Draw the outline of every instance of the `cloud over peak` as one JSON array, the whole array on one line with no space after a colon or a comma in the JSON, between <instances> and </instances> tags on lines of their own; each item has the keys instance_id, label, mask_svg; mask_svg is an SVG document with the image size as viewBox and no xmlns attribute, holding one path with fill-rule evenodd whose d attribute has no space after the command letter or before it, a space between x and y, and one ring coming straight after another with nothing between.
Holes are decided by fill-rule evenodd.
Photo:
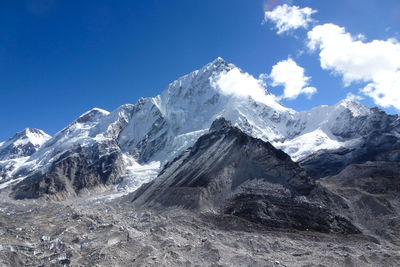
<instances>
[{"instance_id":1,"label":"cloud over peak","mask_svg":"<svg viewBox=\"0 0 400 267\"><path fill-rule=\"evenodd\" d=\"M363 38L353 36L346 32L345 28L332 24L326 24L322 25L318 25L308 32L308 46L313 51L318 50L321 67L334 73L341 76L346 87L354 83L358 83L363 82L368 84L359 91L372 98L376 104L384 107L388 107L392 106L400 110L400 43L393 39L385 40L374 40L370 42L365 42Z\"/></svg>"},{"instance_id":2,"label":"cloud over peak","mask_svg":"<svg viewBox=\"0 0 400 267\"><path fill-rule=\"evenodd\" d=\"M272 107L276 109L284 109L281 105L276 102L277 100L275 96L267 92L266 85L263 81L255 78L251 75L247 73L243 72L238 68L234 68L227 72L223 72L213 79L211 81L212 86L220 90L221 94L233 96L240 99L246 99L249 97L258 102L263 103Z\"/></svg>"},{"instance_id":3,"label":"cloud over peak","mask_svg":"<svg viewBox=\"0 0 400 267\"><path fill-rule=\"evenodd\" d=\"M288 31L293 30L300 28L307 28L308 26L313 20L310 16L318 11L308 8L310 7L301 8L297 6L291 6L284 4L277 7L271 11L266 11L264 19L266 22L270 21L274 23L278 31L276 33L281 34Z\"/></svg>"},{"instance_id":4,"label":"cloud over peak","mask_svg":"<svg viewBox=\"0 0 400 267\"><path fill-rule=\"evenodd\" d=\"M286 60L281 61L272 67L271 75L270 73L269 77L272 81L272 86L283 86L284 88L283 94L278 98L283 99L293 99L297 98L300 94L304 94L310 97L317 92L317 88L309 86L310 77L305 76L304 68L298 66L296 62L293 59L289 58Z\"/></svg>"}]
</instances>

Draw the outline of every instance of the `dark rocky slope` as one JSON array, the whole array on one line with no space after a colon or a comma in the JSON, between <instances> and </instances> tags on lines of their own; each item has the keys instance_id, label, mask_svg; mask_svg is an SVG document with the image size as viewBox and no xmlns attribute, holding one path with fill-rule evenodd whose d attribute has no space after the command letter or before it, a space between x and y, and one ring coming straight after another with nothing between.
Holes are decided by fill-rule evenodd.
<instances>
[{"instance_id":1,"label":"dark rocky slope","mask_svg":"<svg viewBox=\"0 0 400 267\"><path fill-rule=\"evenodd\" d=\"M343 233L360 233L347 219L334 214L320 202L307 200L307 195L315 188L315 184L309 176L282 151L274 148L271 144L247 135L222 118L214 122L208 134L204 135L190 148L168 165L154 181L144 185L140 188L130 197L136 207L145 208L151 207L155 209L174 206L200 211L209 211L234 215L269 227Z\"/></svg>"},{"instance_id":2,"label":"dark rocky slope","mask_svg":"<svg viewBox=\"0 0 400 267\"><path fill-rule=\"evenodd\" d=\"M323 178L317 182L334 194L328 194L332 203L344 202L344 206L331 205L331 207L341 214L352 218L352 222L366 234L389 240L400 246L400 163L396 162L369 162L364 164L350 165L337 175L330 177Z\"/></svg>"},{"instance_id":3,"label":"dark rocky slope","mask_svg":"<svg viewBox=\"0 0 400 267\"><path fill-rule=\"evenodd\" d=\"M32 198L36 198L45 196L49 198L61 199L79 194L82 190L93 189L99 186L106 186L120 182L120 176L124 168L121 151L115 144L97 144L92 146L86 147L79 146L64 153L55 161L45 173L35 173L25 179L21 182L14 186L12 196L17 199Z\"/></svg>"}]
</instances>

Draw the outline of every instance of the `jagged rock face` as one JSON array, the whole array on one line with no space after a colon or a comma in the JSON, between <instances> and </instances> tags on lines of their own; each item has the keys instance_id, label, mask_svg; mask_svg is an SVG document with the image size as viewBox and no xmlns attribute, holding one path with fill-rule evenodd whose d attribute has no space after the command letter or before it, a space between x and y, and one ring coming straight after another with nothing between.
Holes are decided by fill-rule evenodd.
<instances>
[{"instance_id":1,"label":"jagged rock face","mask_svg":"<svg viewBox=\"0 0 400 267\"><path fill-rule=\"evenodd\" d=\"M400 193L400 162L386 162L378 161L352 165L347 167L337 175L321 179L317 182L334 194L330 196L332 203L338 203L337 198L345 203L345 206L330 205L340 213L351 217L353 222L362 230L364 234L371 235L389 240L397 245L400 245L400 234L399 230L400 220L400 201L399 197Z\"/></svg>"},{"instance_id":2,"label":"jagged rock face","mask_svg":"<svg viewBox=\"0 0 400 267\"><path fill-rule=\"evenodd\" d=\"M121 152L115 144L104 144L88 147L79 146L64 153L56 160L44 174L36 173L25 179L14 187L13 197L17 199L32 198L36 198L44 196L51 198L60 199L78 195L82 190L91 189L100 186L106 186L120 182L120 176L124 168Z\"/></svg>"},{"instance_id":3,"label":"jagged rock face","mask_svg":"<svg viewBox=\"0 0 400 267\"><path fill-rule=\"evenodd\" d=\"M396 133L376 131L370 133L366 136L361 138L357 145L349 148L342 148L334 150L323 150L309 156L299 162L302 167L306 169L307 173L314 178L319 178L337 174L349 165L352 164L357 164L364 163L368 161L379 161L400 162L400 139ZM397 127L396 130L399 131L400 127Z\"/></svg>"},{"instance_id":4,"label":"jagged rock face","mask_svg":"<svg viewBox=\"0 0 400 267\"><path fill-rule=\"evenodd\" d=\"M128 124L122 130L119 134L118 139L119 145L123 151L135 156L139 162L147 162L158 152L164 149L168 140L168 129L167 122L153 99L140 99L134 108Z\"/></svg>"},{"instance_id":5,"label":"jagged rock face","mask_svg":"<svg viewBox=\"0 0 400 267\"><path fill-rule=\"evenodd\" d=\"M343 138L365 137L370 135L372 133L388 133L395 132L400 133L400 118L396 115L388 115L383 111L377 108L371 108L365 113L360 116L354 116L350 109L345 110L337 117L336 122L331 128L332 133L337 136ZM362 104L355 102L354 101L353 105L361 106ZM344 125L347 127L340 127L340 125Z\"/></svg>"},{"instance_id":6,"label":"jagged rock face","mask_svg":"<svg viewBox=\"0 0 400 267\"><path fill-rule=\"evenodd\" d=\"M282 151L275 149L271 144L249 136L222 118L214 122L209 133L200 137L193 147L189 149L164 168L160 176L152 182L144 185L135 192L132 197L134 206L158 208L167 206L178 206L190 209L211 211L231 214L269 226L304 230L308 229L325 232L357 233L359 231L345 219L333 214L326 208L321 207L317 204L305 200L306 196L314 187L314 183L297 164L293 162L287 154Z\"/></svg>"}]
</instances>

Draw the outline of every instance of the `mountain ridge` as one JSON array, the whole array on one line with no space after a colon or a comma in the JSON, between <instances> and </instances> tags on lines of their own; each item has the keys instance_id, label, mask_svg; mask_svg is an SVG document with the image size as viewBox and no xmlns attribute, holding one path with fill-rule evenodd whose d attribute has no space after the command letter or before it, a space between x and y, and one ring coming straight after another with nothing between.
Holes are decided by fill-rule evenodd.
<instances>
[{"instance_id":1,"label":"mountain ridge","mask_svg":"<svg viewBox=\"0 0 400 267\"><path fill-rule=\"evenodd\" d=\"M87 112L56 134L12 172L12 178L22 178L34 175L44 175L61 155L73 150L78 146L85 147L105 147L118 154L122 161L117 168L125 171L118 171L125 181L125 189L132 192L142 183L153 179L163 165L172 160L187 148L193 145L200 136L206 133L214 120L220 117L224 117L249 135L270 142L276 147L286 152L296 161L303 163L305 159L317 154L346 148L350 150L362 144L371 131L376 129L396 138L399 134L400 125L398 116L391 116L377 109L370 109L359 103L351 100L343 100L333 106L320 106L308 111L297 112L282 106L261 82L220 57L200 69L183 76L170 84L161 94L151 98L140 98L135 105L125 104L110 112L95 108ZM138 168L147 170L144 175L134 170ZM303 166L315 166L319 163L313 161ZM97 155L90 161L98 161L101 155ZM241 91L251 91L253 94L246 94ZM338 161L346 161L340 156ZM106 148L103 154L107 154Z\"/></svg>"}]
</instances>

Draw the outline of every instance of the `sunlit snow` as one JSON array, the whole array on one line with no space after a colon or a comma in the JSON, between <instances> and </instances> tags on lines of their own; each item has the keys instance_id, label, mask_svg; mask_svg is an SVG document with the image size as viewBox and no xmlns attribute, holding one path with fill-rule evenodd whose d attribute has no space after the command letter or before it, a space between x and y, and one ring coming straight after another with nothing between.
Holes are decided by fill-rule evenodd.
<instances>
[{"instance_id":1,"label":"sunlit snow","mask_svg":"<svg viewBox=\"0 0 400 267\"><path fill-rule=\"evenodd\" d=\"M129 104L120 107L110 113L96 108L85 113L49 140L33 155L12 173L24 169L30 171L44 171L63 153L77 146L90 146L94 144L104 144L108 148L111 143L123 153L126 171L123 175L124 182L116 188L121 193L134 190L142 184L155 178L164 164L178 156L186 149L194 144L199 137L207 132L215 118L224 117L249 135L269 142L288 153L295 160L299 160L321 149L334 149L357 143L357 135L347 139L334 134L346 130L351 122L342 118L362 116L366 116L371 112L368 108L357 102L346 99L333 106L320 106L309 111L297 112L283 106L268 93L261 82L234 66L219 58L200 69L186 75L173 82L159 95L153 98L142 98L135 105ZM108 153L106 149L103 153Z\"/></svg>"}]
</instances>

